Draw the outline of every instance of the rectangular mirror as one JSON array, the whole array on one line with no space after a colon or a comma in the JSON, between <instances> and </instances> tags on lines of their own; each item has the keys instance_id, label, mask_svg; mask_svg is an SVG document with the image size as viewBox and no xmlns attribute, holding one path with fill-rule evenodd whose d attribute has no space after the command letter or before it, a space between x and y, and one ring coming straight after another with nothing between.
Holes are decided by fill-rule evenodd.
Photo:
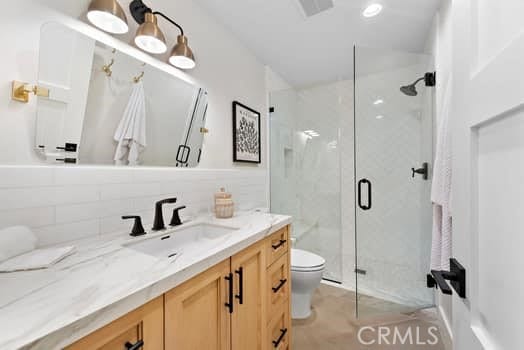
<instances>
[{"instance_id":1,"label":"rectangular mirror","mask_svg":"<svg viewBox=\"0 0 524 350\"><path fill-rule=\"evenodd\" d=\"M52 22L42 25L41 33L38 85L49 90L49 97L38 97L35 149L42 158L51 163L69 163L132 166L136 165L190 167L198 165L201 156L207 107L207 92L170 74L119 51L62 24Z\"/></svg>"}]
</instances>

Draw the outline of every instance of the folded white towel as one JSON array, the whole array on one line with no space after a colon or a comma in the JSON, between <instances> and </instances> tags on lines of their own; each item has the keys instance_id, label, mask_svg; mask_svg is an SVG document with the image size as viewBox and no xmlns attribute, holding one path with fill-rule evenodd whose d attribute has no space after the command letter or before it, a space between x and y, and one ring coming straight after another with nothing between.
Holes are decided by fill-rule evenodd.
<instances>
[{"instance_id":1,"label":"folded white towel","mask_svg":"<svg viewBox=\"0 0 524 350\"><path fill-rule=\"evenodd\" d=\"M22 226L13 226L0 230L0 262L4 261L18 255L34 250L37 243L37 239L33 232L28 227Z\"/></svg>"},{"instance_id":2,"label":"folded white towel","mask_svg":"<svg viewBox=\"0 0 524 350\"><path fill-rule=\"evenodd\" d=\"M65 247L36 249L21 255L19 255L1 263L0 264L0 273L5 272L9 272L40 269L48 268L76 251L74 246L67 246Z\"/></svg>"},{"instance_id":3,"label":"folded white towel","mask_svg":"<svg viewBox=\"0 0 524 350\"><path fill-rule=\"evenodd\" d=\"M134 84L130 97L122 118L114 134L114 140L118 143L114 157L116 165L125 164L126 157L130 165L135 165L139 164L139 155L146 146L146 111L145 94L142 81Z\"/></svg>"}]
</instances>

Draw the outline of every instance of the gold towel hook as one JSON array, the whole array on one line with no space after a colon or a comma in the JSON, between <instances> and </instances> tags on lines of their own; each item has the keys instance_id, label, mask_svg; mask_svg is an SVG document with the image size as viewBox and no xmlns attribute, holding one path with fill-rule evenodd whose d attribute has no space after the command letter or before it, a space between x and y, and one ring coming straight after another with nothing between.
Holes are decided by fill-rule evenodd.
<instances>
[{"instance_id":1,"label":"gold towel hook","mask_svg":"<svg viewBox=\"0 0 524 350\"><path fill-rule=\"evenodd\" d=\"M102 71L107 75L105 76L111 77L112 73L112 69L111 68L115 61L113 60L115 59L111 59L110 63L105 65L102 67Z\"/></svg>"},{"instance_id":2,"label":"gold towel hook","mask_svg":"<svg viewBox=\"0 0 524 350\"><path fill-rule=\"evenodd\" d=\"M144 75L144 71L143 71L140 73L141 74L133 78L133 82L136 83L137 83L141 80Z\"/></svg>"}]
</instances>

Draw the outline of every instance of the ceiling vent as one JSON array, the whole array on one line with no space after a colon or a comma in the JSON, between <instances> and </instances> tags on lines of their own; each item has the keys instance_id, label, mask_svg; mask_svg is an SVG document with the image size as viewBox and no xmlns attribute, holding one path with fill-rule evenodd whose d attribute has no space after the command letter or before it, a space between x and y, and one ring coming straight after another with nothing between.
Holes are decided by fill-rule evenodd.
<instances>
[{"instance_id":1,"label":"ceiling vent","mask_svg":"<svg viewBox=\"0 0 524 350\"><path fill-rule=\"evenodd\" d=\"M306 17L310 17L318 14L334 7L333 0L297 0L305 16Z\"/></svg>"}]
</instances>

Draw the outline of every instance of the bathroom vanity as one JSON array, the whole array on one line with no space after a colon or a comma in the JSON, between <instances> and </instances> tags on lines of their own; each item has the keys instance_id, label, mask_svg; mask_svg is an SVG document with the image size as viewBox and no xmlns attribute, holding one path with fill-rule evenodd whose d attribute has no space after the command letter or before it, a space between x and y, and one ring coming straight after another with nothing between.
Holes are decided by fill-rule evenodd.
<instances>
[{"instance_id":1,"label":"bathroom vanity","mask_svg":"<svg viewBox=\"0 0 524 350\"><path fill-rule=\"evenodd\" d=\"M0 284L9 283L15 289L0 295L1 322L4 335L0 344L1 349L66 349L70 350L101 349L142 349L149 350L172 349L290 349L291 322L290 315L289 228L291 217L249 211L225 220L201 217L173 229L136 238L122 235L75 242L79 252L47 270L0 275Z\"/></svg>"}]
</instances>

